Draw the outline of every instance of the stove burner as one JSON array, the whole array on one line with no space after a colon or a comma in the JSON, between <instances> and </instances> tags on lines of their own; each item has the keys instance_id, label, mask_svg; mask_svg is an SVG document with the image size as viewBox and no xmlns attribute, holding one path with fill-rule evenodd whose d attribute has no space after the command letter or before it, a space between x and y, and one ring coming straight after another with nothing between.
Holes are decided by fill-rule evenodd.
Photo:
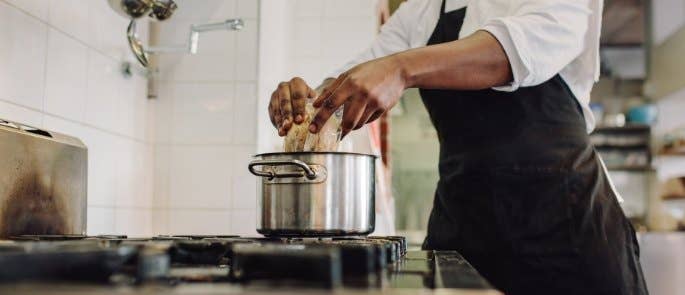
<instances>
[{"instance_id":1,"label":"stove burner","mask_svg":"<svg viewBox=\"0 0 685 295\"><path fill-rule=\"evenodd\" d=\"M328 288L334 288L342 285L342 267L339 249L334 248L314 247L309 248L304 245L274 244L255 245L236 245L233 249L230 277L239 282L245 282L265 280L280 282L288 281L305 282Z\"/></svg>"},{"instance_id":2,"label":"stove burner","mask_svg":"<svg viewBox=\"0 0 685 295\"><path fill-rule=\"evenodd\" d=\"M94 242L77 242L57 242L53 243L39 242L23 242L0 246L0 281L5 282L33 280L52 281L74 281L107 282L116 274L127 274L134 280L142 281L162 277L169 271L168 257L163 250L150 247L144 247L122 246L114 248L104 248Z\"/></svg>"},{"instance_id":3,"label":"stove burner","mask_svg":"<svg viewBox=\"0 0 685 295\"><path fill-rule=\"evenodd\" d=\"M88 236L82 235L20 235L16 236L13 236L8 239L15 240L38 241L58 241L77 240L81 240L86 238Z\"/></svg>"},{"instance_id":4,"label":"stove burner","mask_svg":"<svg viewBox=\"0 0 685 295\"><path fill-rule=\"evenodd\" d=\"M83 281L104 283L161 281L172 282L210 282L269 283L273 282L333 288L343 285L355 287L379 287L386 276L390 265L394 265L406 252L406 240L401 237L384 237L308 238L242 237L230 235L165 235L146 238L130 238L124 235L105 235L93 236L71 235L24 235L0 242L0 282L6 282L30 280Z\"/></svg>"}]
</instances>

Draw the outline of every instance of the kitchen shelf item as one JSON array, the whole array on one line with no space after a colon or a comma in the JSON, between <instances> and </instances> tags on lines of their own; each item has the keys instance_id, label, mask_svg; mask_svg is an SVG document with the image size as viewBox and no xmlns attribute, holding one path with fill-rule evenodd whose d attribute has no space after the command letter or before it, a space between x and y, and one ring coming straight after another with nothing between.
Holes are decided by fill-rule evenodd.
<instances>
[{"instance_id":1,"label":"kitchen shelf item","mask_svg":"<svg viewBox=\"0 0 685 295\"><path fill-rule=\"evenodd\" d=\"M590 136L590 140L602 157L609 170L631 170L635 171L646 170L651 170L652 163L651 142L651 127L647 125L637 124L630 124L622 127L598 127Z\"/></svg>"},{"instance_id":2,"label":"kitchen shelf item","mask_svg":"<svg viewBox=\"0 0 685 295\"><path fill-rule=\"evenodd\" d=\"M258 197L260 206L257 231L265 236L336 236L367 235L373 232L375 223L375 156L363 154L332 152L293 152L289 153L270 153L256 155L248 167L251 173L259 177L257 181Z\"/></svg>"}]
</instances>

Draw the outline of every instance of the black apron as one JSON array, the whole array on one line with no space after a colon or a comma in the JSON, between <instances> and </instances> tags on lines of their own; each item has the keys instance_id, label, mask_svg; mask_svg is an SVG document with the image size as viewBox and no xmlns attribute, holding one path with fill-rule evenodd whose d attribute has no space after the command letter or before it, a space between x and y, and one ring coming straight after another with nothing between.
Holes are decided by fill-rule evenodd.
<instances>
[{"instance_id":1,"label":"black apron","mask_svg":"<svg viewBox=\"0 0 685 295\"><path fill-rule=\"evenodd\" d=\"M582 111L574 96L560 76L556 76L537 86L521 88L511 93L491 90L467 91L421 89L420 93L438 134L440 145L439 170L440 177L428 226L428 234L423 245L424 249L459 251L491 284L509 294L647 294L639 260L639 250L634 230L622 211L586 132ZM457 40L467 8L445 13L443 0L440 19L427 45Z\"/></svg>"}]
</instances>

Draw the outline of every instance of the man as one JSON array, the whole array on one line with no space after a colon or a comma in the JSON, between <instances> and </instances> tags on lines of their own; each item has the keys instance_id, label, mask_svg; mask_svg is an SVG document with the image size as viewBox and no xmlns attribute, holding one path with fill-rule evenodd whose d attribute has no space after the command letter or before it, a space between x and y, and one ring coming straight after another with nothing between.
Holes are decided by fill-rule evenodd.
<instances>
[{"instance_id":1,"label":"man","mask_svg":"<svg viewBox=\"0 0 685 295\"><path fill-rule=\"evenodd\" d=\"M437 132L441 144L438 182L424 249L456 249L496 287L510 294L647 294L639 260L639 251L633 228L622 212L603 165L589 141L587 132L594 127L594 120L588 107L590 90L598 77L599 67L598 53L602 0L411 0L402 5L383 28L371 47L347 65L337 79L327 79L314 105L320 109L308 129L315 134L337 108L344 105L343 134L373 121L394 106L406 88L418 87ZM302 122L305 100L316 94L301 78L279 84L271 99L270 116L282 137L291 126Z\"/></svg>"}]
</instances>

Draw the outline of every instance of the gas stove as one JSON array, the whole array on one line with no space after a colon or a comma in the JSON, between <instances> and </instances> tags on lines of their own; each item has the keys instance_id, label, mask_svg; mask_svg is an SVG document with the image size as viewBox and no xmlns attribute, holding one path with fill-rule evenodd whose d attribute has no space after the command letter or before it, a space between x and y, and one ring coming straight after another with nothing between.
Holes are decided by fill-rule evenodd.
<instances>
[{"instance_id":1,"label":"gas stove","mask_svg":"<svg viewBox=\"0 0 685 295\"><path fill-rule=\"evenodd\" d=\"M286 239L212 235L157 236L146 238L131 238L119 235L85 236L75 235L29 235L0 241L0 290L9 285L28 283L73 283L92 286L136 288L147 285L164 286L171 289L196 284L248 288L270 286L327 290L342 289L451 289L455 288L483 290L491 287L456 251L407 251L406 239L398 236L307 239L293 238Z\"/></svg>"}]
</instances>

